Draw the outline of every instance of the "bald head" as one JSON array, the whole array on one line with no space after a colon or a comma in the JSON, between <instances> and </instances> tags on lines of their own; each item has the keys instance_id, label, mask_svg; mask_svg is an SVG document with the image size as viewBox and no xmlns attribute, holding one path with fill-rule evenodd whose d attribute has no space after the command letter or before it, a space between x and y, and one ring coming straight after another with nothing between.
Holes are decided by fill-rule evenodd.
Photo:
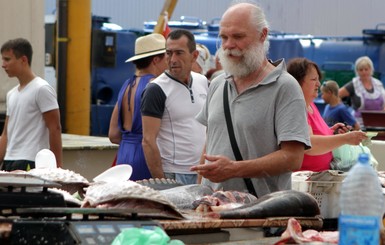
<instances>
[{"instance_id":1,"label":"bald head","mask_svg":"<svg viewBox=\"0 0 385 245\"><path fill-rule=\"evenodd\" d=\"M238 20L244 25L249 25L254 29L260 32L265 28L268 29L268 24L263 11L258 5L250 3L236 3L228 8L223 15L221 21L222 19L221 23L230 20Z\"/></svg>"},{"instance_id":2,"label":"bald head","mask_svg":"<svg viewBox=\"0 0 385 245\"><path fill-rule=\"evenodd\" d=\"M255 6L255 5L247 3L241 3L230 6L227 10L226 10L222 17L222 19L230 18L235 17L242 17L242 19L246 19L245 18L250 16L251 8L254 8Z\"/></svg>"}]
</instances>

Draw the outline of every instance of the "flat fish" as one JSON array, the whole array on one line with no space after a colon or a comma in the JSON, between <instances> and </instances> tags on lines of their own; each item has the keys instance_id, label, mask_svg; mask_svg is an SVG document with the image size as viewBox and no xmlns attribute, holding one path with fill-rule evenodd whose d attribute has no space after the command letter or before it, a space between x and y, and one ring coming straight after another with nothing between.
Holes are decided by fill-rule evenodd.
<instances>
[{"instance_id":1,"label":"flat fish","mask_svg":"<svg viewBox=\"0 0 385 245\"><path fill-rule=\"evenodd\" d=\"M193 203L194 209L198 212L209 212L213 211L216 212L224 210L233 209L242 206L246 204L252 203L257 201L257 197L249 193L236 191L215 191L212 195L208 195L194 201Z\"/></svg>"},{"instance_id":2,"label":"flat fish","mask_svg":"<svg viewBox=\"0 0 385 245\"><path fill-rule=\"evenodd\" d=\"M146 186L141 185L132 181L122 181L120 182L99 182L91 184L87 189L82 207L87 208L87 207L117 209L134 209L140 213L140 209L144 210L147 209L154 209L158 212L150 217L184 219L184 217L170 201L158 191Z\"/></svg>"},{"instance_id":3,"label":"flat fish","mask_svg":"<svg viewBox=\"0 0 385 245\"><path fill-rule=\"evenodd\" d=\"M89 185L89 181L84 177L78 173L71 170L59 168L34 168L24 173L31 175L47 180L55 182L62 185L57 188L70 192L70 194L74 194L76 191L82 197L84 193L84 188ZM16 171L10 172L12 173Z\"/></svg>"},{"instance_id":4,"label":"flat fish","mask_svg":"<svg viewBox=\"0 0 385 245\"><path fill-rule=\"evenodd\" d=\"M32 175L48 180L57 182L72 183L89 183L89 182L86 178L81 175L77 173L67 169L57 168L45 168L37 169L39 168L34 168L25 173Z\"/></svg>"},{"instance_id":5,"label":"flat fish","mask_svg":"<svg viewBox=\"0 0 385 245\"><path fill-rule=\"evenodd\" d=\"M247 204L235 209L218 212L207 213L207 216L215 218L228 219L262 218L273 217L288 217L292 216L303 217L313 217L320 214L320 210L316 199L310 194L303 192L292 190L285 190L268 194L261 197L255 202Z\"/></svg>"},{"instance_id":6,"label":"flat fish","mask_svg":"<svg viewBox=\"0 0 385 245\"><path fill-rule=\"evenodd\" d=\"M214 192L212 188L211 187L199 184L192 184L190 185L185 185L172 188L164 190L159 191L163 195L179 209L186 210L190 210L194 209L194 207L193 202L198 199L202 198L203 196L210 195Z\"/></svg>"}]
</instances>

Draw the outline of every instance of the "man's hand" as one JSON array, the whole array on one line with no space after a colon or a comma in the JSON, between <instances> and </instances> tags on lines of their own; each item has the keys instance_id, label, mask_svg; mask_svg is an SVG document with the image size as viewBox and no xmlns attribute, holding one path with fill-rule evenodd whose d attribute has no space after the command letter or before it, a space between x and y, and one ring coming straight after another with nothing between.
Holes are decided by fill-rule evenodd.
<instances>
[{"instance_id":1,"label":"man's hand","mask_svg":"<svg viewBox=\"0 0 385 245\"><path fill-rule=\"evenodd\" d=\"M195 171L199 174L213 182L222 182L226 180L231 178L236 177L236 161L233 161L226 157L219 155L211 156L204 154L205 159L207 163L194 166L190 168L191 171Z\"/></svg>"}]
</instances>

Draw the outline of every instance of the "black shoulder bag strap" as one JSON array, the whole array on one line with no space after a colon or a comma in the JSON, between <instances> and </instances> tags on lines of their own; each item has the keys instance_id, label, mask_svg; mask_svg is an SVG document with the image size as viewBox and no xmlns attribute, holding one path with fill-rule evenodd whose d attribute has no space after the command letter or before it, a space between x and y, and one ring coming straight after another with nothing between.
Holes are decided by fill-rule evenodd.
<instances>
[{"instance_id":1,"label":"black shoulder bag strap","mask_svg":"<svg viewBox=\"0 0 385 245\"><path fill-rule=\"evenodd\" d=\"M223 94L223 103L224 111L226 122L227 127L231 145L235 157L237 161L243 160L242 156L239 149L235 136L229 107L228 94L228 81L225 81L224 89ZM258 197L252 182L250 178L244 178L244 181L246 185L249 192L257 197Z\"/></svg>"}]
</instances>

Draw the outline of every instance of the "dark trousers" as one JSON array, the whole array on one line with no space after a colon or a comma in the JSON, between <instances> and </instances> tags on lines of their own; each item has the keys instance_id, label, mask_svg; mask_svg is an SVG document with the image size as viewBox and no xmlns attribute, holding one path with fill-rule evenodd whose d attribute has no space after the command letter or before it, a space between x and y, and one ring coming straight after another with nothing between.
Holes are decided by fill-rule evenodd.
<instances>
[{"instance_id":1,"label":"dark trousers","mask_svg":"<svg viewBox=\"0 0 385 245\"><path fill-rule=\"evenodd\" d=\"M1 170L10 171L19 170L23 170L27 171L33 168L35 168L35 163L34 161L24 160L4 160L1 167Z\"/></svg>"}]
</instances>

